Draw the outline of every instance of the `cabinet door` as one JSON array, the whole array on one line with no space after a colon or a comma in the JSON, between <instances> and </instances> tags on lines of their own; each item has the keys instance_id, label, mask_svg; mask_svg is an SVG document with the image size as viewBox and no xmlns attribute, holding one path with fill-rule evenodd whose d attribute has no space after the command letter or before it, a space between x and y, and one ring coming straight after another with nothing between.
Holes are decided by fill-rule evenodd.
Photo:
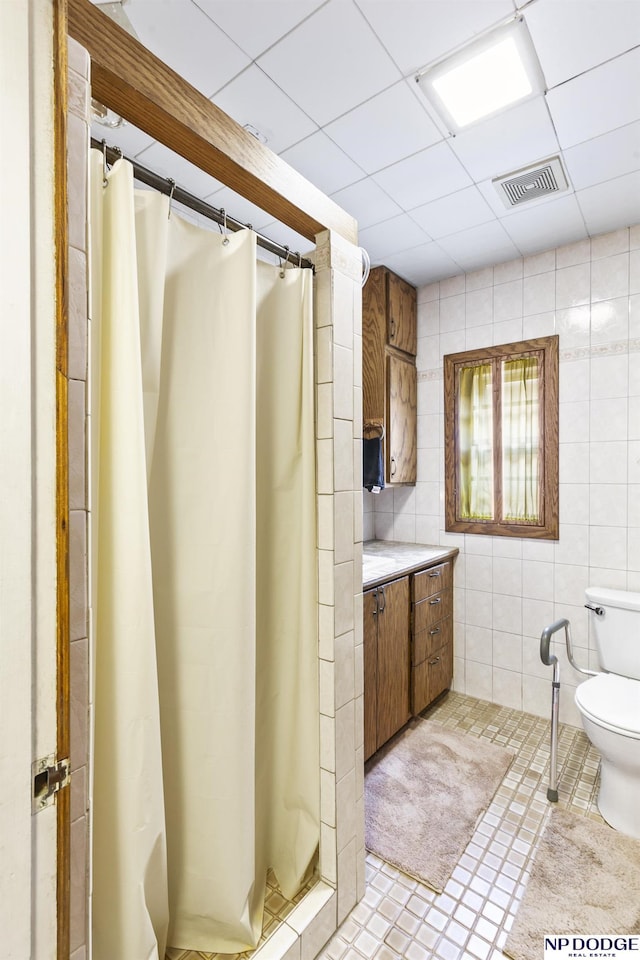
<instances>
[{"instance_id":1,"label":"cabinet door","mask_svg":"<svg viewBox=\"0 0 640 960\"><path fill-rule=\"evenodd\" d=\"M385 343L387 323L386 316L386 287L384 267L372 269L362 294L362 346L363 416L364 422L374 422L383 423L385 414Z\"/></svg>"},{"instance_id":2,"label":"cabinet door","mask_svg":"<svg viewBox=\"0 0 640 960\"><path fill-rule=\"evenodd\" d=\"M409 578L405 577L379 588L378 606L377 713L377 745L381 746L406 723L410 716L410 689Z\"/></svg>"},{"instance_id":3,"label":"cabinet door","mask_svg":"<svg viewBox=\"0 0 640 960\"><path fill-rule=\"evenodd\" d=\"M388 272L387 303L387 341L389 345L415 356L417 349L417 296L416 289L394 274Z\"/></svg>"},{"instance_id":4,"label":"cabinet door","mask_svg":"<svg viewBox=\"0 0 640 960\"><path fill-rule=\"evenodd\" d=\"M387 358L387 369L388 383L387 396L388 408L387 412L386 479L390 483L416 484L417 452L417 371L413 361L389 354Z\"/></svg>"},{"instance_id":5,"label":"cabinet door","mask_svg":"<svg viewBox=\"0 0 640 960\"><path fill-rule=\"evenodd\" d=\"M377 654L377 632L378 611L377 590L373 589L364 593L363 599L364 621L363 628L364 684L364 759L366 760L377 750L377 677L378 673Z\"/></svg>"}]
</instances>

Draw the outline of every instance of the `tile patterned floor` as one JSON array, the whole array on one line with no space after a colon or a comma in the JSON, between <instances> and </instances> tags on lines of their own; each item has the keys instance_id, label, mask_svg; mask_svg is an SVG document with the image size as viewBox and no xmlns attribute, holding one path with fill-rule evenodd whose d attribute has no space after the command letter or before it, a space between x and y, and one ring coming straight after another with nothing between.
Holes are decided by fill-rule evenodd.
<instances>
[{"instance_id":1,"label":"tile patterned floor","mask_svg":"<svg viewBox=\"0 0 640 960\"><path fill-rule=\"evenodd\" d=\"M451 692L423 715L435 723L514 749L517 755L441 895L369 853L367 857L367 886L365 896L320 955L321 960L429 960L504 960L502 949L526 885L534 853L550 807L547 799L550 722L521 712ZM561 724L558 742L558 778L560 803L572 811L602 821L596 805L599 757L582 730Z\"/></svg>"},{"instance_id":2,"label":"tile patterned floor","mask_svg":"<svg viewBox=\"0 0 640 960\"><path fill-rule=\"evenodd\" d=\"M367 885L364 899L357 905L318 958L323 960L504 960L502 949L520 902L549 807L546 797L549 769L549 721L450 691L424 715L434 722L516 750L515 759L441 895L437 894L372 854L367 854ZM596 806L599 758L583 731L568 725L560 725L558 745L558 778L560 803L574 812L602 821ZM295 906L284 899L270 876L265 911L264 941ZM234 955L169 950L166 960L245 960L252 952Z\"/></svg>"}]
</instances>

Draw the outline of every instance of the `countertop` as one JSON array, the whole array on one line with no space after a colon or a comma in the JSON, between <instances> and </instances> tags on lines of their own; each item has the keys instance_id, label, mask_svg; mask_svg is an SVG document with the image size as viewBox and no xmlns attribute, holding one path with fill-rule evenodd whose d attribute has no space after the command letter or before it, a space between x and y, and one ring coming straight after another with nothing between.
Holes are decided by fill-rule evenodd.
<instances>
[{"instance_id":1,"label":"countertop","mask_svg":"<svg viewBox=\"0 0 640 960\"><path fill-rule=\"evenodd\" d=\"M363 542L363 589L369 589L391 579L411 573L433 563L438 563L454 557L459 553L458 548L449 548L433 545L408 543L393 541L372 540Z\"/></svg>"}]
</instances>

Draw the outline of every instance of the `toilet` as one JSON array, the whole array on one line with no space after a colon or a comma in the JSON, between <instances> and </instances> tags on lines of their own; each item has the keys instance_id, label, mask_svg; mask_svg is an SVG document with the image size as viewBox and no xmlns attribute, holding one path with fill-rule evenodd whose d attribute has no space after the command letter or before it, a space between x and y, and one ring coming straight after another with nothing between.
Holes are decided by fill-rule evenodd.
<instances>
[{"instance_id":1,"label":"toilet","mask_svg":"<svg viewBox=\"0 0 640 960\"><path fill-rule=\"evenodd\" d=\"M602 588L587 588L586 593L587 605L594 630L600 667L602 672L577 686L575 698L586 734L601 755L601 779L597 805L603 817L613 828L640 840L640 593Z\"/></svg>"}]
</instances>

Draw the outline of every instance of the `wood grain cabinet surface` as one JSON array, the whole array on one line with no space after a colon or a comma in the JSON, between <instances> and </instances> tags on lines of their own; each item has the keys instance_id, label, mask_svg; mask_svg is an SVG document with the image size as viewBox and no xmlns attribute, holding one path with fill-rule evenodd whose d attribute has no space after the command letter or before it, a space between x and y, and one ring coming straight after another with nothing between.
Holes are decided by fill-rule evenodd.
<instances>
[{"instance_id":1,"label":"wood grain cabinet surface","mask_svg":"<svg viewBox=\"0 0 640 960\"><path fill-rule=\"evenodd\" d=\"M412 657L411 702L413 716L419 714L441 693L450 687L453 675L453 592L452 561L447 561L412 576Z\"/></svg>"},{"instance_id":2,"label":"wood grain cabinet surface","mask_svg":"<svg viewBox=\"0 0 640 960\"><path fill-rule=\"evenodd\" d=\"M453 560L446 561L364 591L364 752L366 761L412 717L416 716L452 684L453 672Z\"/></svg>"},{"instance_id":3,"label":"wood grain cabinet surface","mask_svg":"<svg viewBox=\"0 0 640 960\"><path fill-rule=\"evenodd\" d=\"M364 718L365 761L410 719L410 589L408 576L365 592L364 597Z\"/></svg>"},{"instance_id":4,"label":"wood grain cabinet surface","mask_svg":"<svg viewBox=\"0 0 640 960\"><path fill-rule=\"evenodd\" d=\"M417 376L415 355L417 347L417 294L415 288L383 266L372 269L363 291L363 423L365 437L383 434L386 484L415 484L417 463Z\"/></svg>"}]
</instances>

